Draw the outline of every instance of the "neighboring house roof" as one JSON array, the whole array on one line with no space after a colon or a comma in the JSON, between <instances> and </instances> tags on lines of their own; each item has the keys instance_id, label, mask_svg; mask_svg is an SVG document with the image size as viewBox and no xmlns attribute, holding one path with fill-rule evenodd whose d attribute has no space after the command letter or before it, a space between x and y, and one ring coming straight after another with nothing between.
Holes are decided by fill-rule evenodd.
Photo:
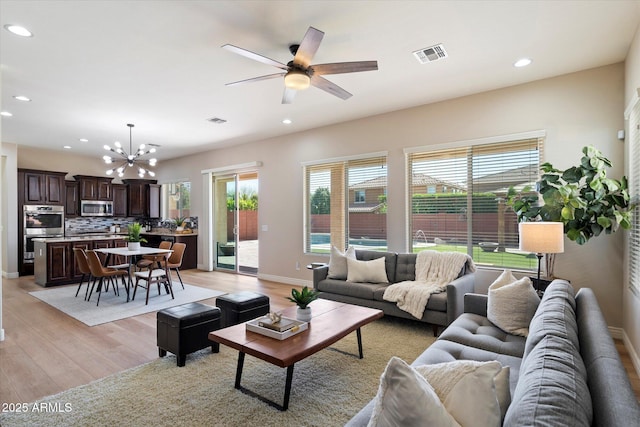
<instances>
[{"instance_id":1,"label":"neighboring house roof","mask_svg":"<svg viewBox=\"0 0 640 427\"><path fill-rule=\"evenodd\" d=\"M433 177L425 174L413 174L412 185L413 186L443 185L453 189L454 188L462 191L466 191L466 186L439 179ZM387 187L387 175L378 177L356 183L349 186L350 190L373 188Z\"/></svg>"},{"instance_id":2,"label":"neighboring house roof","mask_svg":"<svg viewBox=\"0 0 640 427\"><path fill-rule=\"evenodd\" d=\"M532 185L535 189L535 181L538 176L538 170L536 166L531 165L524 166L478 177L474 179L474 192L506 192L505 190L512 186L522 189L527 184Z\"/></svg>"},{"instance_id":3,"label":"neighboring house roof","mask_svg":"<svg viewBox=\"0 0 640 427\"><path fill-rule=\"evenodd\" d=\"M379 211L384 205L384 203L379 203L373 204L369 203L371 204L360 204L350 205L348 209L349 213L371 213Z\"/></svg>"}]
</instances>

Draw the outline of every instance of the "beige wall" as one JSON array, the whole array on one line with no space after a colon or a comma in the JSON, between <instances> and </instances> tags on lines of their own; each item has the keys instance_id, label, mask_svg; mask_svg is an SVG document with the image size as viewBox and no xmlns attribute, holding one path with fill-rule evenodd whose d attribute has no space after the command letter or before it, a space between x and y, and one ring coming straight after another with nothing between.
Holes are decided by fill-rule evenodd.
<instances>
[{"instance_id":1,"label":"beige wall","mask_svg":"<svg viewBox=\"0 0 640 427\"><path fill-rule=\"evenodd\" d=\"M260 197L259 225L268 227L268 231L260 231L260 276L292 283L309 283L312 274L303 267L310 262L325 259L303 254L302 162L388 150L388 242L391 250L407 251L405 223L405 169L403 148L431 145L538 130L546 130L546 159L561 169L578 162L583 146L593 144L612 160L615 167L609 175L619 178L623 173L624 144L615 138L617 131L622 128L625 97L624 63L608 66L526 84L298 133L239 146L210 151L162 163L158 170L159 182L188 178L192 183L192 214L204 219L202 170L259 161ZM623 233L610 236L601 236L582 247L567 241L564 254L557 257L555 274L570 280L577 287L590 287L594 289L610 326L622 328L623 262ZM92 165L66 153L40 160L28 149L20 147L18 166L67 171L71 174L95 174L104 169L98 157ZM496 272L485 272L482 276L487 283ZM199 263L202 263L202 246L206 238L201 235Z\"/></svg>"},{"instance_id":2,"label":"beige wall","mask_svg":"<svg viewBox=\"0 0 640 427\"><path fill-rule=\"evenodd\" d=\"M407 251L404 192L405 184L403 148L439 144L537 130L547 131L546 159L561 169L579 162L582 146L591 144L600 149L615 164L610 176L619 177L623 174L624 144L616 139L617 131L623 128L624 90L624 63L608 66L536 82L307 131L235 147L220 149L166 162L160 170L161 179L190 176L194 195L202 193L202 180L198 171L259 160L260 196L259 224L268 226L268 231L260 231L260 274L265 277L309 282L311 274L303 266L323 258L303 254L302 162L388 150L388 237L390 250ZM623 263L623 234L619 233L611 236L601 236L582 247L567 241L565 252L557 258L555 274L570 280L577 287L593 287L610 326L622 327ZM194 215L203 211L201 199L193 196ZM296 271L296 261L303 267ZM493 277L494 272L482 277Z\"/></svg>"},{"instance_id":3,"label":"beige wall","mask_svg":"<svg viewBox=\"0 0 640 427\"><path fill-rule=\"evenodd\" d=\"M637 371L640 371L640 295L634 295L625 284L623 297L624 301L623 311L624 317L623 324L623 328L625 332L625 342L627 346L632 348L631 354L635 364ZM638 93L640 89L640 26L637 31L626 60L625 67L625 106L628 106L634 98L637 99Z\"/></svg>"}]
</instances>

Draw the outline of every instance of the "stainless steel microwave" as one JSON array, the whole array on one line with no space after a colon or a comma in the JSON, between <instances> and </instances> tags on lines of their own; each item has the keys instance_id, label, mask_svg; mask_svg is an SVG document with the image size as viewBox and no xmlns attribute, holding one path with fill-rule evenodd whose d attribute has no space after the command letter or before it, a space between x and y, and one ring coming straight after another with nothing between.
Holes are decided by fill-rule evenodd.
<instances>
[{"instance_id":1,"label":"stainless steel microwave","mask_svg":"<svg viewBox=\"0 0 640 427\"><path fill-rule=\"evenodd\" d=\"M113 216L113 201L103 201L85 200L81 200L81 216Z\"/></svg>"}]
</instances>

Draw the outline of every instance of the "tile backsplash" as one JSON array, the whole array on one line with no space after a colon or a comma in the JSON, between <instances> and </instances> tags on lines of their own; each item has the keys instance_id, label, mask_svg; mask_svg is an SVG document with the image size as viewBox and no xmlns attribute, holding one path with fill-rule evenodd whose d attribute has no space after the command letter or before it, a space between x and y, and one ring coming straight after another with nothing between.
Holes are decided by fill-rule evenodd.
<instances>
[{"instance_id":1,"label":"tile backsplash","mask_svg":"<svg viewBox=\"0 0 640 427\"><path fill-rule=\"evenodd\" d=\"M138 218L130 217L74 217L65 219L65 235L71 235L89 233L109 233L111 226L120 226L121 232L125 232L128 225L136 221L141 222L144 226L148 223L154 228L158 228L175 229L175 223L170 220L165 221L151 220L142 220ZM190 217L187 223L190 229L198 229L198 217Z\"/></svg>"}]
</instances>

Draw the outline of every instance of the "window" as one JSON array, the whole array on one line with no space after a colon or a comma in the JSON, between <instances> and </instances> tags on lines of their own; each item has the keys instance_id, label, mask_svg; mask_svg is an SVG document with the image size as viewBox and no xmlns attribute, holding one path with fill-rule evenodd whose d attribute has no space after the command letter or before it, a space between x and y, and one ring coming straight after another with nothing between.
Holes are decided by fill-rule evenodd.
<instances>
[{"instance_id":1,"label":"window","mask_svg":"<svg viewBox=\"0 0 640 427\"><path fill-rule=\"evenodd\" d=\"M179 217L191 217L190 208L190 181L181 181L162 185L163 213L163 218L167 219L171 219Z\"/></svg>"},{"instance_id":2,"label":"window","mask_svg":"<svg viewBox=\"0 0 640 427\"><path fill-rule=\"evenodd\" d=\"M415 253L425 249L464 252L472 256L477 265L481 265L529 270L537 268L537 259L532 254L519 252L517 216L505 203L507 191L512 186L520 190L528 185L534 188L538 179L542 145L542 140L538 137L509 141L471 145L433 151L407 152L409 226L411 250Z\"/></svg>"},{"instance_id":3,"label":"window","mask_svg":"<svg viewBox=\"0 0 640 427\"><path fill-rule=\"evenodd\" d=\"M640 100L636 99L635 104L631 110L627 115L628 121L629 170L629 193L631 200L631 204L635 206L633 210L632 220L632 224L628 240L628 268L629 286L636 295L640 295L640 208L639 204L640 200Z\"/></svg>"},{"instance_id":4,"label":"window","mask_svg":"<svg viewBox=\"0 0 640 427\"><path fill-rule=\"evenodd\" d=\"M305 253L329 253L331 245L343 250L349 245L371 250L386 250L386 197L387 175L386 154L378 154L363 158L339 160L304 165L305 187Z\"/></svg>"}]
</instances>

